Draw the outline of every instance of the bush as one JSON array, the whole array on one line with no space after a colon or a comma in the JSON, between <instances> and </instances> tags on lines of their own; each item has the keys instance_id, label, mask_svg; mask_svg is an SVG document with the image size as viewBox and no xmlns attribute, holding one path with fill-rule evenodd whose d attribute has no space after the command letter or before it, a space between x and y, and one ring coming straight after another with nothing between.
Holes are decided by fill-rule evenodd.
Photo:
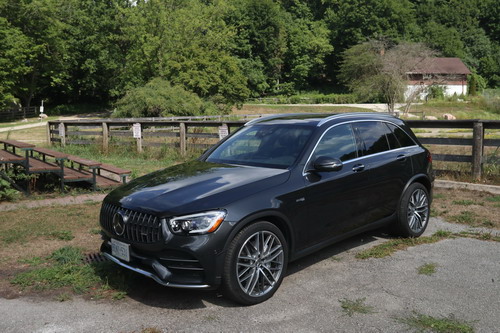
<instances>
[{"instance_id":1,"label":"bush","mask_svg":"<svg viewBox=\"0 0 500 333\"><path fill-rule=\"evenodd\" d=\"M445 96L445 87L437 85L433 85L428 88L428 93L427 97L430 99L436 99L443 100Z\"/></svg>"},{"instance_id":2,"label":"bush","mask_svg":"<svg viewBox=\"0 0 500 333\"><path fill-rule=\"evenodd\" d=\"M484 91L483 96L485 106L487 110L495 113L500 114L500 89L488 89Z\"/></svg>"},{"instance_id":3,"label":"bush","mask_svg":"<svg viewBox=\"0 0 500 333\"><path fill-rule=\"evenodd\" d=\"M280 95L272 97L258 99L258 103L279 104L352 104L360 102L359 101L358 97L354 94L304 94L300 95L286 96Z\"/></svg>"},{"instance_id":4,"label":"bush","mask_svg":"<svg viewBox=\"0 0 500 333\"><path fill-rule=\"evenodd\" d=\"M47 107L46 114L50 116L69 115L81 114L90 113L96 113L103 112L107 110L107 106L103 105L95 104L66 104L64 105L59 105L52 107Z\"/></svg>"},{"instance_id":5,"label":"bush","mask_svg":"<svg viewBox=\"0 0 500 333\"><path fill-rule=\"evenodd\" d=\"M144 86L135 88L127 92L125 96L116 103L116 109L111 116L116 117L157 117L180 116L193 116L211 113L216 109L213 103L205 103L194 93L190 92L179 86L173 86L167 81L160 78L155 78Z\"/></svg>"},{"instance_id":6,"label":"bush","mask_svg":"<svg viewBox=\"0 0 500 333\"><path fill-rule=\"evenodd\" d=\"M2 178L0 178L0 201L12 201L17 199L19 195L18 191L12 188L11 184L6 180Z\"/></svg>"}]
</instances>

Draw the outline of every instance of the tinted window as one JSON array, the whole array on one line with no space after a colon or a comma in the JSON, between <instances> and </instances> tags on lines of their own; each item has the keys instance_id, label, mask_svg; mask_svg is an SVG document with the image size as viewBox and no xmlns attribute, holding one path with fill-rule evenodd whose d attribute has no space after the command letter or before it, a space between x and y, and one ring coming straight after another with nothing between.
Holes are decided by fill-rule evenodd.
<instances>
[{"instance_id":1,"label":"tinted window","mask_svg":"<svg viewBox=\"0 0 500 333\"><path fill-rule=\"evenodd\" d=\"M359 123L354 123L353 127L360 140L362 155L368 155L383 152L389 150L389 146L388 141L386 135L390 133L389 129L384 123L378 122L361 122Z\"/></svg>"},{"instance_id":2,"label":"tinted window","mask_svg":"<svg viewBox=\"0 0 500 333\"><path fill-rule=\"evenodd\" d=\"M350 123L334 127L327 131L318 144L312 159L321 156L326 156L339 159L343 161L349 160L357 157L356 144Z\"/></svg>"},{"instance_id":3,"label":"tinted window","mask_svg":"<svg viewBox=\"0 0 500 333\"><path fill-rule=\"evenodd\" d=\"M416 144L414 142L408 134L400 128L392 124L388 124L397 139L401 147L402 147L412 146Z\"/></svg>"},{"instance_id":4,"label":"tinted window","mask_svg":"<svg viewBox=\"0 0 500 333\"><path fill-rule=\"evenodd\" d=\"M399 142L392 129L392 124L385 123L383 124L389 127L389 132L387 132L386 136L389 143L390 149L394 149L401 148L401 146Z\"/></svg>"},{"instance_id":5,"label":"tinted window","mask_svg":"<svg viewBox=\"0 0 500 333\"><path fill-rule=\"evenodd\" d=\"M208 162L245 165L278 168L286 168L292 165L295 161L304 147L312 132L311 127L306 127L290 125L254 125L240 130L215 149L206 159Z\"/></svg>"}]
</instances>

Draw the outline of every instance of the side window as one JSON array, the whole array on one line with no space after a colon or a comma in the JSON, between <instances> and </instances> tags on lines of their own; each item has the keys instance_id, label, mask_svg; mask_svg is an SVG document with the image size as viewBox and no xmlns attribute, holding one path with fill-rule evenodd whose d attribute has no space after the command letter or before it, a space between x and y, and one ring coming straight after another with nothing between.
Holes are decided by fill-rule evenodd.
<instances>
[{"instance_id":1,"label":"side window","mask_svg":"<svg viewBox=\"0 0 500 333\"><path fill-rule=\"evenodd\" d=\"M345 124L334 127L327 131L318 144L312 158L315 158L321 156L326 156L339 159L339 160L344 161L352 159L357 157L356 145L352 129L350 124Z\"/></svg>"},{"instance_id":2,"label":"side window","mask_svg":"<svg viewBox=\"0 0 500 333\"><path fill-rule=\"evenodd\" d=\"M359 123L354 123L353 125L355 132L362 142L360 142L362 154L364 156L378 153L383 152L389 150L389 143L386 135L392 132L389 129L384 123L378 122L361 122Z\"/></svg>"},{"instance_id":3,"label":"side window","mask_svg":"<svg viewBox=\"0 0 500 333\"><path fill-rule=\"evenodd\" d=\"M415 146L415 142L413 140L405 131L398 127L392 124L388 124L388 125L394 134L394 135L397 139L401 147Z\"/></svg>"},{"instance_id":4,"label":"side window","mask_svg":"<svg viewBox=\"0 0 500 333\"><path fill-rule=\"evenodd\" d=\"M383 124L389 127L389 132L386 134L388 141L390 149L394 149L401 148L401 146L395 134L394 133L393 127L395 127L391 124L385 123Z\"/></svg>"}]
</instances>

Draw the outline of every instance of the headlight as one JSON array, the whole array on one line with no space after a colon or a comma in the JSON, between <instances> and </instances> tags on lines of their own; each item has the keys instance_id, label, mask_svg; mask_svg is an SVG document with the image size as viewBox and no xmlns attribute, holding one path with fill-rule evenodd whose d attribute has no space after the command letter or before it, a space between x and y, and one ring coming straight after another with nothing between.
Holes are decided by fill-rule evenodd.
<instances>
[{"instance_id":1,"label":"headlight","mask_svg":"<svg viewBox=\"0 0 500 333\"><path fill-rule=\"evenodd\" d=\"M226 211L211 211L202 213L171 218L168 222L171 231L175 234L201 234L214 232L220 225L224 219L226 215Z\"/></svg>"}]
</instances>

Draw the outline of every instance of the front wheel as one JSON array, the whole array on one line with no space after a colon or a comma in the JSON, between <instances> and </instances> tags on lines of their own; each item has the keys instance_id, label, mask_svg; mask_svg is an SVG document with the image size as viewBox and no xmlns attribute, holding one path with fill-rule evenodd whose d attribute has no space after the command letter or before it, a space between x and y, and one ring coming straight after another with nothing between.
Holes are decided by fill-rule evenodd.
<instances>
[{"instance_id":1,"label":"front wheel","mask_svg":"<svg viewBox=\"0 0 500 333\"><path fill-rule=\"evenodd\" d=\"M281 231L274 224L263 221L252 224L239 232L229 245L224 267L222 288L225 295L237 302L242 304L249 305L260 303L270 298L276 291L279 287L286 271L288 256L288 249L286 241Z\"/></svg>"},{"instance_id":2,"label":"front wheel","mask_svg":"<svg viewBox=\"0 0 500 333\"><path fill-rule=\"evenodd\" d=\"M430 202L429 193L426 187L419 183L412 183L404 193L401 199L398 210L398 217L396 227L397 233L405 237L418 237L425 231L430 217Z\"/></svg>"}]
</instances>

